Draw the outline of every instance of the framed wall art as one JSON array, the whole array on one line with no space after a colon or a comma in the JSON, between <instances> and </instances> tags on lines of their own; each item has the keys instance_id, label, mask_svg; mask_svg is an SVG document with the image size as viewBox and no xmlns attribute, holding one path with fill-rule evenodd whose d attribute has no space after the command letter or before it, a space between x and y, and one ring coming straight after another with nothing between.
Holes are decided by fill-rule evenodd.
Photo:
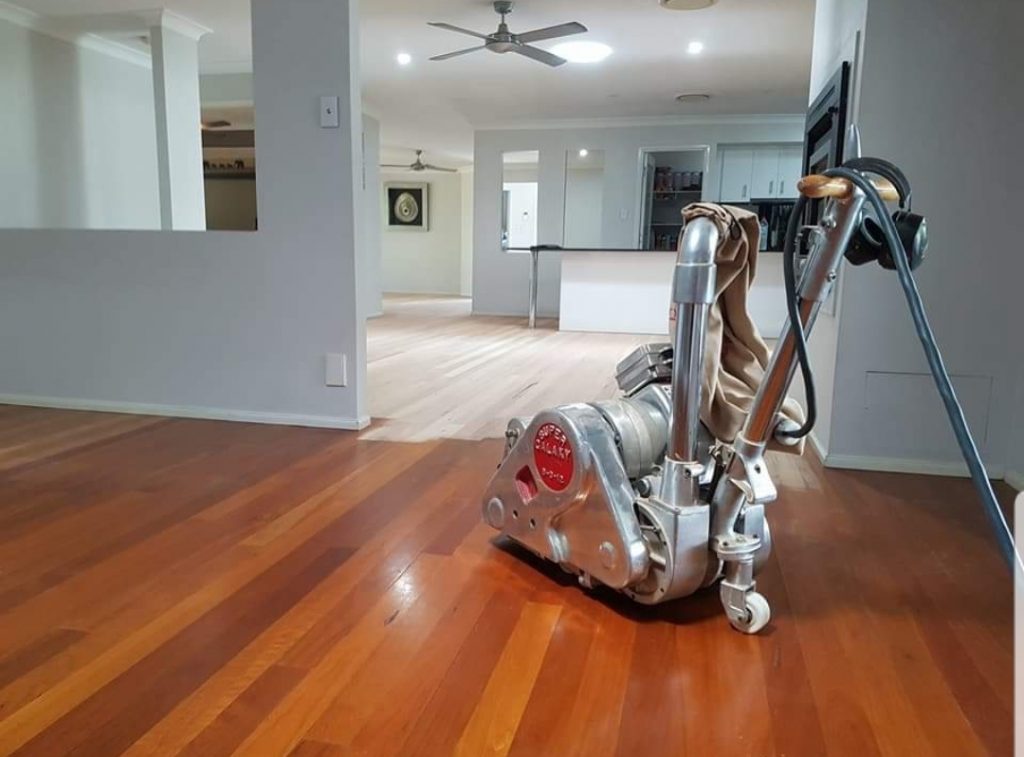
<instances>
[{"instance_id":1,"label":"framed wall art","mask_svg":"<svg viewBox=\"0 0 1024 757\"><path fill-rule=\"evenodd\" d=\"M389 182L384 187L387 206L387 230L429 231L429 184L412 182Z\"/></svg>"}]
</instances>

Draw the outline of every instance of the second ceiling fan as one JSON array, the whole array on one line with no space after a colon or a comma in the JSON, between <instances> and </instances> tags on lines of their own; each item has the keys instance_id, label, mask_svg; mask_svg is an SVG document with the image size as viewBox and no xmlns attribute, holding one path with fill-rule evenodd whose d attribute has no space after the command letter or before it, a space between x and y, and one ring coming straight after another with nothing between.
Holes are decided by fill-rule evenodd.
<instances>
[{"instance_id":1,"label":"second ceiling fan","mask_svg":"<svg viewBox=\"0 0 1024 757\"><path fill-rule=\"evenodd\" d=\"M413 163L409 164L381 164L381 168L398 169L403 169L415 172L434 171L452 173L457 173L457 169L447 168L423 162L422 158L423 150L416 151L416 157Z\"/></svg>"},{"instance_id":2,"label":"second ceiling fan","mask_svg":"<svg viewBox=\"0 0 1024 757\"><path fill-rule=\"evenodd\" d=\"M441 22L428 22L432 26L475 37L485 41L482 45L432 57L431 61L441 61L474 52L485 50L500 54L513 52L553 67L567 63L566 59L537 47L533 47L530 43L588 32L587 27L577 21L517 34L510 31L506 22L506 16L513 11L514 3L509 0L499 0L494 3L494 10L502 17L497 31L491 34L484 34Z\"/></svg>"}]
</instances>

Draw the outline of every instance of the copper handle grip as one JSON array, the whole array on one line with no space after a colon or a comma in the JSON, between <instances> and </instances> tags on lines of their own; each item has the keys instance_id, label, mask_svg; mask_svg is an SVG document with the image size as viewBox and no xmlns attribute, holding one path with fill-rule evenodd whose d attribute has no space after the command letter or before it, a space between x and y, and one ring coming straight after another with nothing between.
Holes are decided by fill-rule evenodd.
<instances>
[{"instance_id":1,"label":"copper handle grip","mask_svg":"<svg viewBox=\"0 0 1024 757\"><path fill-rule=\"evenodd\" d=\"M798 190L805 196L812 199L816 199L830 197L838 199L846 199L853 193L853 184L846 179L829 177L822 175L810 175L800 179L798 183ZM884 202L896 202L900 199L897 189L890 181L883 179L873 179L872 183L878 191Z\"/></svg>"}]
</instances>

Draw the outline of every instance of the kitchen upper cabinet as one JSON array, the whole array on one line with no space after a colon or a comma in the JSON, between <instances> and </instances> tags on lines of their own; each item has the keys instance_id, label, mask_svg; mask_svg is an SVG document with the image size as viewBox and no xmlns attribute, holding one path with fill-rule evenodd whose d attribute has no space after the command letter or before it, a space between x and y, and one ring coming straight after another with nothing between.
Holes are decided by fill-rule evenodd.
<instances>
[{"instance_id":1,"label":"kitchen upper cabinet","mask_svg":"<svg viewBox=\"0 0 1024 757\"><path fill-rule=\"evenodd\" d=\"M803 149L801 145L789 145L752 148L735 148L727 147L721 149L721 178L719 186L719 202L748 203L753 199L788 199L797 197L796 186L801 174Z\"/></svg>"},{"instance_id":2,"label":"kitchen upper cabinet","mask_svg":"<svg viewBox=\"0 0 1024 757\"><path fill-rule=\"evenodd\" d=\"M783 147L779 151L778 183L775 196L781 198L796 198L798 194L797 183L802 176L803 162L803 149L801 145Z\"/></svg>"},{"instance_id":3,"label":"kitchen upper cabinet","mask_svg":"<svg viewBox=\"0 0 1024 757\"><path fill-rule=\"evenodd\" d=\"M779 150L772 148L767 149L757 149L753 151L752 170L750 197L759 199L775 197L776 188L779 181Z\"/></svg>"},{"instance_id":4,"label":"kitchen upper cabinet","mask_svg":"<svg viewBox=\"0 0 1024 757\"><path fill-rule=\"evenodd\" d=\"M749 202L753 168L754 150L742 148L729 148L722 151L722 173L719 188L719 200L723 202Z\"/></svg>"}]
</instances>

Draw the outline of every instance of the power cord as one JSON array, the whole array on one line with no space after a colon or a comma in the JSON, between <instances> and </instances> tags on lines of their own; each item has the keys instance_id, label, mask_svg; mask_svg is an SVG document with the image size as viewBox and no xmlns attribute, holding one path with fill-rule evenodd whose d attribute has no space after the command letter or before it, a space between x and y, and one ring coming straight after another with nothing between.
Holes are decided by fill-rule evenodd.
<instances>
[{"instance_id":1,"label":"power cord","mask_svg":"<svg viewBox=\"0 0 1024 757\"><path fill-rule=\"evenodd\" d=\"M796 258L797 240L801 223L807 203L807 198L800 194L791 212L787 226L783 249L784 281L788 318L792 326L795 348L805 388L806 402L806 419L799 428L788 430L780 429L777 433L781 436L794 439L801 439L807 436L813 429L817 419L816 389L807 351L806 337L799 310L800 300L797 291Z\"/></svg>"},{"instance_id":2,"label":"power cord","mask_svg":"<svg viewBox=\"0 0 1024 757\"><path fill-rule=\"evenodd\" d=\"M864 170L889 178L901 191L901 206L909 200L909 183L896 166L881 159L860 159L851 162L859 171L847 166L826 170L823 175L848 180L862 191L873 208L894 260L898 278L906 299L916 333L922 345L929 367L972 480L994 532L1001 552L1011 568L1019 575L1024 575L1024 563L1016 549L1011 531L1005 519L968 426L928 320L900 236L884 202L872 183L859 170ZM785 435L800 438L810 432L816 419L816 401L812 371L807 353L806 338L799 315L799 298L796 292L796 236L806 199L802 196L795 206L788 225L784 251L784 270L788 313L792 326L796 351L807 391L808 419L802 427Z\"/></svg>"}]
</instances>

